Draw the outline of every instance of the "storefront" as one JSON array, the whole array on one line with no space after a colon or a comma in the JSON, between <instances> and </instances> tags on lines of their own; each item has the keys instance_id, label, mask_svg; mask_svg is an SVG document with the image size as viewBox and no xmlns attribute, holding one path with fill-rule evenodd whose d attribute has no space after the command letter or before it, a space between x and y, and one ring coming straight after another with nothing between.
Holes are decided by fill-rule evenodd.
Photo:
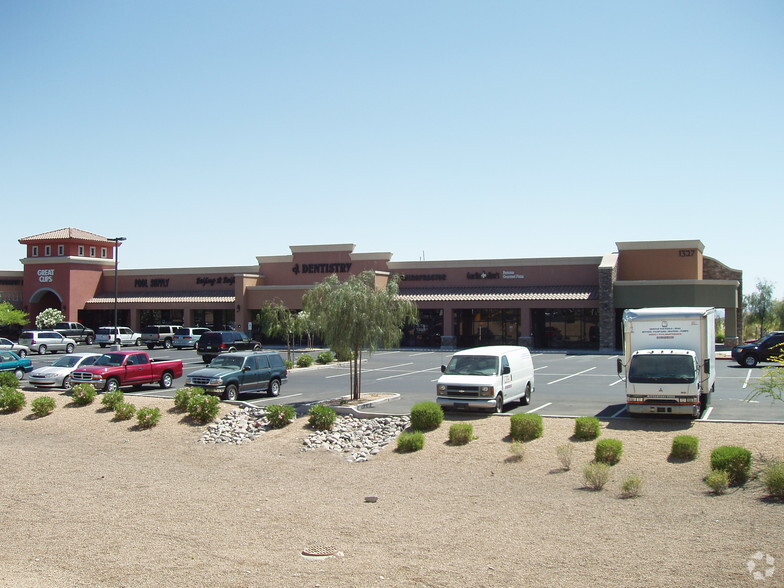
<instances>
[{"instance_id":1,"label":"storefront","mask_svg":"<svg viewBox=\"0 0 784 588\"><path fill-rule=\"evenodd\" d=\"M0 271L0 296L34 317L46 307L60 308L69 319L95 328L113 323L116 310L119 323L137 329L149 324L176 324L214 328L257 329L256 316L265 302L278 300L294 311L301 309L303 293L332 273L343 279L369 269L383 281L396 274L401 280L400 295L419 307L419 324L406 331L402 346L433 348L457 348L496 344L521 344L540 349L610 350L619 347L619 317L623 309L644 306L714 306L725 311L728 344L736 340L741 328L742 273L703 255L704 245L698 240L618 243L616 252L600 256L561 258L525 258L395 262L391 253L359 253L353 244L290 247L290 254L258 256L254 265L210 268L120 269L115 273L115 247L125 245L72 227L19 239L26 248L22 271Z\"/></svg>"}]
</instances>

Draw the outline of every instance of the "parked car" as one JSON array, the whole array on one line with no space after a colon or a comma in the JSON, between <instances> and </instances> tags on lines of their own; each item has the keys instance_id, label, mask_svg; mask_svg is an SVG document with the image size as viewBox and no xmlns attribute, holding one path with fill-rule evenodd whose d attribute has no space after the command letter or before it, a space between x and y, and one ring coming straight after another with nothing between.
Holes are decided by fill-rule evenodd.
<instances>
[{"instance_id":1,"label":"parked car","mask_svg":"<svg viewBox=\"0 0 784 588\"><path fill-rule=\"evenodd\" d=\"M205 364L209 364L214 358L223 353L227 353L245 350L260 351L262 347L260 342L253 340L245 333L238 331L211 331L202 335L197 346L197 352L202 358Z\"/></svg>"},{"instance_id":2,"label":"parked car","mask_svg":"<svg viewBox=\"0 0 784 588\"><path fill-rule=\"evenodd\" d=\"M27 358L20 358L17 354L12 351L0 351L0 371L11 371L14 373L18 380L23 380L24 374L29 372L33 369L31 360Z\"/></svg>"},{"instance_id":3,"label":"parked car","mask_svg":"<svg viewBox=\"0 0 784 588\"><path fill-rule=\"evenodd\" d=\"M70 375L76 369L94 364L101 354L95 353L76 353L70 355L64 356L58 359L50 366L44 366L33 369L29 376L31 384L38 388L48 388L57 387L67 389L71 389Z\"/></svg>"},{"instance_id":4,"label":"parked car","mask_svg":"<svg viewBox=\"0 0 784 588\"><path fill-rule=\"evenodd\" d=\"M95 340L102 349L109 345L132 345L139 346L141 343L141 334L135 332L130 328L122 326L118 326L116 332L113 326L102 327L97 330Z\"/></svg>"},{"instance_id":5,"label":"parked car","mask_svg":"<svg viewBox=\"0 0 784 588\"><path fill-rule=\"evenodd\" d=\"M161 388L167 389L171 387L175 378L181 377L183 373L183 364L181 360L151 359L147 353L142 351L118 351L102 354L93 365L80 368L72 372L72 382L77 383L89 383L99 390L107 392L112 392L126 386L132 386L136 387L148 384L158 383Z\"/></svg>"},{"instance_id":6,"label":"parked car","mask_svg":"<svg viewBox=\"0 0 784 588\"><path fill-rule=\"evenodd\" d=\"M146 345L148 349L153 349L157 346L161 346L166 349L170 349L173 344L174 335L179 327L171 325L149 325L141 328L141 342Z\"/></svg>"},{"instance_id":7,"label":"parked car","mask_svg":"<svg viewBox=\"0 0 784 588\"><path fill-rule=\"evenodd\" d=\"M174 334L173 345L174 347L180 349L190 347L196 348L196 346L202 335L210 331L210 329L203 327L179 327Z\"/></svg>"},{"instance_id":8,"label":"parked car","mask_svg":"<svg viewBox=\"0 0 784 588\"><path fill-rule=\"evenodd\" d=\"M287 381L287 369L279 353L272 351L226 353L217 357L206 367L191 373L186 379L186 386L202 388L206 393L219 395L225 400L237 400L240 393L266 391L268 396L278 396L282 385Z\"/></svg>"},{"instance_id":9,"label":"parked car","mask_svg":"<svg viewBox=\"0 0 784 588\"><path fill-rule=\"evenodd\" d=\"M733 359L740 365L746 367L755 367L759 362L766 361L771 361L775 358L784 355L784 331L772 331L758 340L753 342L733 347L731 354Z\"/></svg>"},{"instance_id":10,"label":"parked car","mask_svg":"<svg viewBox=\"0 0 784 588\"><path fill-rule=\"evenodd\" d=\"M53 330L58 332L64 336L73 339L78 343L83 343L87 345L92 345L95 339L95 332L91 329L78 322L59 322L54 325Z\"/></svg>"},{"instance_id":11,"label":"parked car","mask_svg":"<svg viewBox=\"0 0 784 588\"><path fill-rule=\"evenodd\" d=\"M19 343L42 355L50 351L54 354L61 350L69 354L73 352L76 347L76 341L70 338L65 337L61 334L50 330L48 331L25 331L20 334Z\"/></svg>"},{"instance_id":12,"label":"parked car","mask_svg":"<svg viewBox=\"0 0 784 588\"><path fill-rule=\"evenodd\" d=\"M12 351L22 358L26 357L29 353L29 349L27 346L15 343L9 339L4 338L0 338L0 350Z\"/></svg>"}]
</instances>

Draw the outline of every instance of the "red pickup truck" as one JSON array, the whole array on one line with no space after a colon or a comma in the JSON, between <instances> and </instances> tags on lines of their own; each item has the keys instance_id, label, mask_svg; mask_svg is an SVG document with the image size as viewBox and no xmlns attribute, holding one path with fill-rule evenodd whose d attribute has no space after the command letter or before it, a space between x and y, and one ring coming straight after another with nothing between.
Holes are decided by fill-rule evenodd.
<instances>
[{"instance_id":1,"label":"red pickup truck","mask_svg":"<svg viewBox=\"0 0 784 588\"><path fill-rule=\"evenodd\" d=\"M126 386L141 386L147 384L158 383L161 388L171 388L174 379L183 376L183 365L182 360L163 360L151 359L146 352L132 351L119 351L102 354L93 365L78 369L71 374L71 384L89 383L99 390L110 392Z\"/></svg>"}]
</instances>

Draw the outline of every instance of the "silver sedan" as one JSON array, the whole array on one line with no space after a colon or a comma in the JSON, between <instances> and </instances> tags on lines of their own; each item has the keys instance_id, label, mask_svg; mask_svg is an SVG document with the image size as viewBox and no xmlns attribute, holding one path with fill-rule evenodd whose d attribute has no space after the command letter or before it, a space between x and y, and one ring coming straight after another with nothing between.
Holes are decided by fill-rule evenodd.
<instances>
[{"instance_id":1,"label":"silver sedan","mask_svg":"<svg viewBox=\"0 0 784 588\"><path fill-rule=\"evenodd\" d=\"M24 358L28 355L30 350L27 346L16 343L8 339L4 338L0 338L0 350L8 351L12 351L20 357Z\"/></svg>"},{"instance_id":2,"label":"silver sedan","mask_svg":"<svg viewBox=\"0 0 784 588\"><path fill-rule=\"evenodd\" d=\"M70 375L77 368L95 364L94 363L102 354L90 353L78 353L61 357L49 366L36 368L30 373L29 378L30 383L38 388L50 388L55 387L71 389Z\"/></svg>"}]
</instances>

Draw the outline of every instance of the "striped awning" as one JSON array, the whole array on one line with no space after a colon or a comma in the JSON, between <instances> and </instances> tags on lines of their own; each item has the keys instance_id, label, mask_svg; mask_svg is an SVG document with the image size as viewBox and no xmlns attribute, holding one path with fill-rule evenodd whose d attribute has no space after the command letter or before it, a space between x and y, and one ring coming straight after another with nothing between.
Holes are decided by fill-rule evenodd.
<instances>
[{"instance_id":1,"label":"striped awning","mask_svg":"<svg viewBox=\"0 0 784 588\"><path fill-rule=\"evenodd\" d=\"M228 303L233 304L236 300L234 292L222 291L220 292L176 292L154 295L147 293L140 294L118 293L117 304L165 304ZM101 294L88 300L84 306L114 304L115 299L114 294Z\"/></svg>"},{"instance_id":2,"label":"striped awning","mask_svg":"<svg viewBox=\"0 0 784 588\"><path fill-rule=\"evenodd\" d=\"M533 301L590 301L599 299L597 286L540 286L516 287L488 286L490 287L442 287L401 289L399 293L401 298L415 302L431 302L435 301L452 302L498 301L520 302Z\"/></svg>"}]
</instances>

